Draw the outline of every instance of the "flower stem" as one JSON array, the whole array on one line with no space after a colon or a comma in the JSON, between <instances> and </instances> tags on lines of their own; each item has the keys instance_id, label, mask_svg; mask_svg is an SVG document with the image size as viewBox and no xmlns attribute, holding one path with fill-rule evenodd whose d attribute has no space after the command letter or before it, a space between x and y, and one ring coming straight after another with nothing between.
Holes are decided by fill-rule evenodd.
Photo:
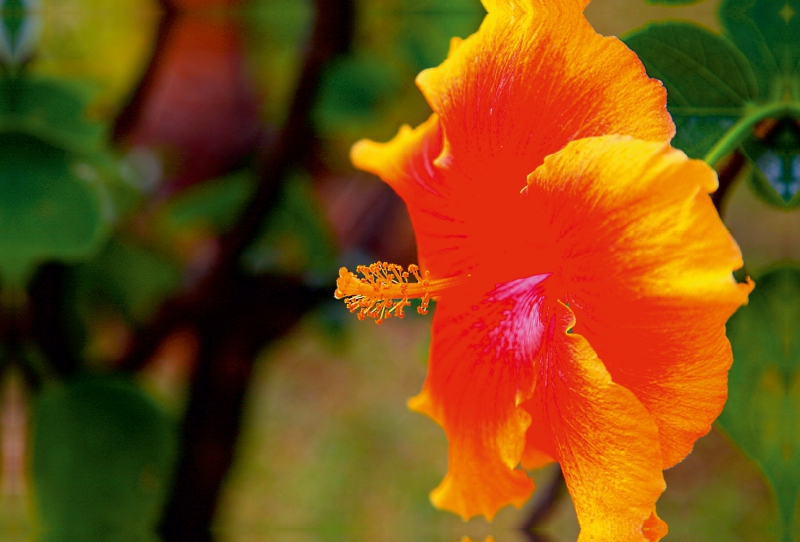
<instances>
[{"instance_id":1,"label":"flower stem","mask_svg":"<svg viewBox=\"0 0 800 542\"><path fill-rule=\"evenodd\" d=\"M723 157L739 146L747 137L758 123L768 118L791 117L800 118L800 103L790 102L775 102L752 109L726 132L709 151L703 159L712 167Z\"/></svg>"}]
</instances>

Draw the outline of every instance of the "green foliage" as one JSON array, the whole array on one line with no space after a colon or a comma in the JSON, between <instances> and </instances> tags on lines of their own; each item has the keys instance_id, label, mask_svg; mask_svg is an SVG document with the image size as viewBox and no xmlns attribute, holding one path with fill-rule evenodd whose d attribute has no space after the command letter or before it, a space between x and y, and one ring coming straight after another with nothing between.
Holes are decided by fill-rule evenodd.
<instances>
[{"instance_id":1,"label":"green foliage","mask_svg":"<svg viewBox=\"0 0 800 542\"><path fill-rule=\"evenodd\" d=\"M34 267L43 261L56 260L74 262L88 259L99 249L108 232L116 212L130 199L131 190L121 182L122 174L117 160L103 142L106 127L88 119L85 114L88 96L77 88L57 80L16 76L0 78L0 233L0 272L5 280L18 286L24 284Z\"/></svg>"},{"instance_id":2,"label":"green foliage","mask_svg":"<svg viewBox=\"0 0 800 542\"><path fill-rule=\"evenodd\" d=\"M477 30L485 13L478 0L387 0L379 2L360 0L356 3L357 16L353 53L338 60L326 71L314 115L315 124L326 144L325 160L333 170L350 170L351 166L346 159L350 147L359 138L382 140L390 139L402 123L417 125L430 115L430 109L414 82L419 71L439 65L446 58L451 38L468 36Z\"/></svg>"},{"instance_id":3,"label":"green foliage","mask_svg":"<svg viewBox=\"0 0 800 542\"><path fill-rule=\"evenodd\" d=\"M254 72L253 76L257 87L263 98L262 102L263 114L267 122L274 125L280 125L284 122L293 94L301 66L303 45L310 33L313 21L313 8L309 0L254 0L244 3L245 16L242 21L246 28L245 34L246 45Z\"/></svg>"},{"instance_id":4,"label":"green foliage","mask_svg":"<svg viewBox=\"0 0 800 542\"><path fill-rule=\"evenodd\" d=\"M325 222L322 211L313 192L310 179L299 175L290 179L286 185L278 205L267 221L260 236L244 254L244 265L253 272L278 272L300 274L314 282L329 283L331 274L336 272L336 255L332 237Z\"/></svg>"},{"instance_id":5,"label":"green foliage","mask_svg":"<svg viewBox=\"0 0 800 542\"><path fill-rule=\"evenodd\" d=\"M187 228L206 228L216 233L225 231L235 224L247 202L254 193L255 185L251 172L242 170L228 176L199 184L183 191L177 195L162 209L163 227L172 232Z\"/></svg>"},{"instance_id":6,"label":"green foliage","mask_svg":"<svg viewBox=\"0 0 800 542\"><path fill-rule=\"evenodd\" d=\"M791 540L790 531L800 489L800 352L800 268L781 265L757 279L757 288L751 293L748 305L741 308L727 323L727 332L731 342L735 361L729 375L729 397L724 410L718 421L736 443L740 446L760 465L775 491L784 527L784 540Z\"/></svg>"},{"instance_id":7,"label":"green foliage","mask_svg":"<svg viewBox=\"0 0 800 542\"><path fill-rule=\"evenodd\" d=\"M760 99L772 101L786 99L797 101L800 97L798 83L800 55L800 0L727 0L720 6L720 19L727 33L735 44L749 60L758 80Z\"/></svg>"},{"instance_id":8,"label":"green foliage","mask_svg":"<svg viewBox=\"0 0 800 542\"><path fill-rule=\"evenodd\" d=\"M7 0L4 4L0 4L0 24L3 25L10 49L9 53L14 57L16 52L16 47L19 43L22 30L25 20L24 6L20 0Z\"/></svg>"},{"instance_id":9,"label":"green foliage","mask_svg":"<svg viewBox=\"0 0 800 542\"><path fill-rule=\"evenodd\" d=\"M466 37L478 30L485 13L480 3L473 0L405 0L400 2L398 12L404 15L398 20L401 23L398 50L405 52L414 65L414 69L421 70L439 65L446 58L450 41L453 36Z\"/></svg>"},{"instance_id":10,"label":"green foliage","mask_svg":"<svg viewBox=\"0 0 800 542\"><path fill-rule=\"evenodd\" d=\"M0 233L0 271L7 280L18 283L24 282L33 265L46 259L59 259L73 261L86 257L97 248L109 226L107 202L100 178L103 174L102 166L90 157L78 156L28 135L0 133Z\"/></svg>"},{"instance_id":11,"label":"green foliage","mask_svg":"<svg viewBox=\"0 0 800 542\"><path fill-rule=\"evenodd\" d=\"M168 490L177 447L175 424L131 382L118 378L96 376L80 378L46 388L34 402L31 470L39 517L42 527L41 542L156 542L155 530Z\"/></svg>"},{"instance_id":12,"label":"green foliage","mask_svg":"<svg viewBox=\"0 0 800 542\"><path fill-rule=\"evenodd\" d=\"M327 71L315 111L315 120L320 130L327 132L335 131L353 122L365 123L374 122L379 108L387 103L393 95L397 93L399 85L398 69L377 56L363 53L361 55L344 58L332 64Z\"/></svg>"},{"instance_id":13,"label":"green foliage","mask_svg":"<svg viewBox=\"0 0 800 542\"><path fill-rule=\"evenodd\" d=\"M667 89L668 108L676 124L677 132L673 145L695 158L702 158L719 139L731 128L746 106L756 98L757 90L755 78L747 60L725 37L715 35L700 27L686 23L671 22L650 25L644 29L628 36L625 41L641 58L650 76L660 79Z\"/></svg>"},{"instance_id":14,"label":"green foliage","mask_svg":"<svg viewBox=\"0 0 800 542\"><path fill-rule=\"evenodd\" d=\"M148 248L132 243L121 238L114 238L95 259L76 269L79 298L90 307L96 307L108 304L119 309L130 321L143 322L150 318L161 302L179 286L180 270L176 262Z\"/></svg>"},{"instance_id":15,"label":"green foliage","mask_svg":"<svg viewBox=\"0 0 800 542\"><path fill-rule=\"evenodd\" d=\"M102 125L89 121L84 114L88 96L76 87L54 79L19 77L0 78L0 132L22 132L39 138L53 145L70 151L86 153L100 149L105 134Z\"/></svg>"},{"instance_id":16,"label":"green foliage","mask_svg":"<svg viewBox=\"0 0 800 542\"><path fill-rule=\"evenodd\" d=\"M253 273L267 272L302 274L311 279L329 280L330 273L335 272L335 251L331 235L327 228L309 178L296 174L288 180L275 207L254 243L245 251L243 265ZM250 172L245 170L211 182L203 183L182 192L162 209L160 223L166 236L173 237L195 234L212 236L222 234L235 224L255 190L255 180Z\"/></svg>"},{"instance_id":17,"label":"green foliage","mask_svg":"<svg viewBox=\"0 0 800 542\"><path fill-rule=\"evenodd\" d=\"M725 0L719 9L725 36L718 36L699 27L675 22L650 26L628 37L625 42L639 54L650 75L663 81L668 91L668 108L675 120L677 131L673 144L695 158L703 158L712 165L725 155L744 145L744 152L753 166L752 185L760 197L774 206L788 208L799 203L793 198L800 188L800 146L792 131L784 129L788 121L794 122L800 114L800 0ZM778 121L780 129L776 132L763 129L766 120Z\"/></svg>"}]
</instances>

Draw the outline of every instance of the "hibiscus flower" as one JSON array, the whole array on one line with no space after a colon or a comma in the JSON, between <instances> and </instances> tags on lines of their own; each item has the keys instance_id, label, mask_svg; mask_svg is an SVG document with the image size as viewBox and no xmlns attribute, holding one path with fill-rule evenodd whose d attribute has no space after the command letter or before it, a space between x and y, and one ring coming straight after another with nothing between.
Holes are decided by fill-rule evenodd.
<instances>
[{"instance_id":1,"label":"hibiscus flower","mask_svg":"<svg viewBox=\"0 0 800 542\"><path fill-rule=\"evenodd\" d=\"M581 13L586 3L580 0L483 0L488 13L478 32L464 41L454 39L446 62L420 74L417 82L435 113L415 130L405 126L388 144L360 141L352 150L353 163L389 183L406 202L418 241L420 267L403 268L383 263L359 268L362 278L342 269L336 294L363 317L401 316L410 298L436 299L428 373L422 392L410 401L411 408L429 415L445 429L449 442L449 471L431 497L434 504L468 518L481 514L490 520L503 505L526 503L535 485L524 470L559 461L581 525L581 540L616 542L658 540L667 532L654 505L666 486L661 471L684 459L724 406L731 355L724 322L747 299L752 283L737 284L731 273L742 265L740 250L722 224L708 195L718 187L714 170L668 146L674 132L661 82L648 78L638 58L617 39L596 34Z\"/></svg>"}]
</instances>

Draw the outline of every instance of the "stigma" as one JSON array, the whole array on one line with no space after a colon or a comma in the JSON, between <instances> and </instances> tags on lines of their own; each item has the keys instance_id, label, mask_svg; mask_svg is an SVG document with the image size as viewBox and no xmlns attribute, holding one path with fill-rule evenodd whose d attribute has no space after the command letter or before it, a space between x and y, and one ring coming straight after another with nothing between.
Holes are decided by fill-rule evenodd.
<instances>
[{"instance_id":1,"label":"stigma","mask_svg":"<svg viewBox=\"0 0 800 542\"><path fill-rule=\"evenodd\" d=\"M372 318L379 324L392 317L403 318L405 314L404 309L410 305L410 299L420 299L420 305L416 308L419 314L427 314L431 297L465 279L453 278L438 280L431 280L429 271L421 272L419 266L411 263L406 271L401 265L384 262L378 262L367 266L361 265L356 268L357 275L343 266L339 271L334 298L343 300L351 313L357 313L358 319Z\"/></svg>"}]
</instances>

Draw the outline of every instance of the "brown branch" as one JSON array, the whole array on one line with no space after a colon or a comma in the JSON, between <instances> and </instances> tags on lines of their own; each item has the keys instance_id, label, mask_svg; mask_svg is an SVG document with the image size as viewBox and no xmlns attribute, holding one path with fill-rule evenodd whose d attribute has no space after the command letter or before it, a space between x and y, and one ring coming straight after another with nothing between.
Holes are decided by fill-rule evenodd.
<instances>
[{"instance_id":1,"label":"brown branch","mask_svg":"<svg viewBox=\"0 0 800 542\"><path fill-rule=\"evenodd\" d=\"M61 263L47 263L38 269L28 289L28 301L24 315L11 314L13 324L21 318L25 321L22 329L15 330L23 336L14 340L14 333L9 337L14 342L32 340L41 350L49 362L49 366L58 377L65 378L73 374L79 367L79 355L77 346L68 327L70 304L65 296L69 267Z\"/></svg>"},{"instance_id":2,"label":"brown branch","mask_svg":"<svg viewBox=\"0 0 800 542\"><path fill-rule=\"evenodd\" d=\"M228 290L218 292L213 311L195 319L194 327L200 342L199 357L191 386L191 394L183 425L183 445L173 491L162 524L162 534L165 542L210 542L213 538L210 530L222 484L232 461L240 429L241 413L255 358L264 344L281 336L321 299L331 296L329 291L311 290L296 279L281 277L255 277L240 275L231 282Z\"/></svg>"},{"instance_id":3,"label":"brown branch","mask_svg":"<svg viewBox=\"0 0 800 542\"><path fill-rule=\"evenodd\" d=\"M288 117L274 144L267 149L260 160L260 174L258 188L234 229L222 237L220 244L222 248L214 266L195 288L166 302L151 323L135 336L131 350L119 366L125 371L136 371L150 358L160 343L172 330L186 322L188 317L200 307L207 307L209 299L237 274L241 254L259 234L265 219L276 204L286 177L291 168L301 166L314 148L315 142L311 119L311 113L322 78L324 69L335 56L346 51L352 38L354 14L352 0L317 0L314 30Z\"/></svg>"},{"instance_id":4,"label":"brown branch","mask_svg":"<svg viewBox=\"0 0 800 542\"><path fill-rule=\"evenodd\" d=\"M722 214L722 206L725 197L736 178L746 164L745 158L741 151L737 150L729 156L719 168L718 172L719 186L717 190L711 194L711 198L718 212Z\"/></svg>"},{"instance_id":5,"label":"brown branch","mask_svg":"<svg viewBox=\"0 0 800 542\"><path fill-rule=\"evenodd\" d=\"M312 125L311 114L322 79L324 70L337 55L345 53L349 48L353 33L354 11L352 0L315 0L315 26L287 119L275 143L261 159L258 189L243 214L243 218L234 229L222 238L222 252L216 272L223 272L238 264L239 258L244 251L260 233L265 218L275 205L286 174L293 166L304 164L315 145L316 139Z\"/></svg>"},{"instance_id":6,"label":"brown branch","mask_svg":"<svg viewBox=\"0 0 800 542\"><path fill-rule=\"evenodd\" d=\"M353 15L352 0L317 0L315 27L289 115L274 145L269 148L261 160L259 186L237 226L221 240L221 253L211 270L195 288L166 302L152 323L134 338L134 346L122 364L125 369L135 371L147 361L164 338L178 326L189 324L195 331L200 341L197 365L192 381L189 402L183 424L183 446L171 497L162 524L162 534L166 542L212 541L211 526L221 485L230 466L239 432L242 408L254 360L264 346L287 331L311 308L330 295L329 289L311 289L294 277L249 277L238 268L241 254L260 232L265 219L276 204L283 183L292 167L300 167L314 148L315 140L311 123L311 112L325 68L334 57L347 49L352 35Z\"/></svg>"},{"instance_id":7,"label":"brown branch","mask_svg":"<svg viewBox=\"0 0 800 542\"><path fill-rule=\"evenodd\" d=\"M161 14L155 41L147 68L134 91L131 98L117 116L112 131L112 140L117 141L123 139L129 134L140 117L150 95L150 90L155 82L156 76L160 70L176 15L174 10L168 0L159 0Z\"/></svg>"}]
</instances>

